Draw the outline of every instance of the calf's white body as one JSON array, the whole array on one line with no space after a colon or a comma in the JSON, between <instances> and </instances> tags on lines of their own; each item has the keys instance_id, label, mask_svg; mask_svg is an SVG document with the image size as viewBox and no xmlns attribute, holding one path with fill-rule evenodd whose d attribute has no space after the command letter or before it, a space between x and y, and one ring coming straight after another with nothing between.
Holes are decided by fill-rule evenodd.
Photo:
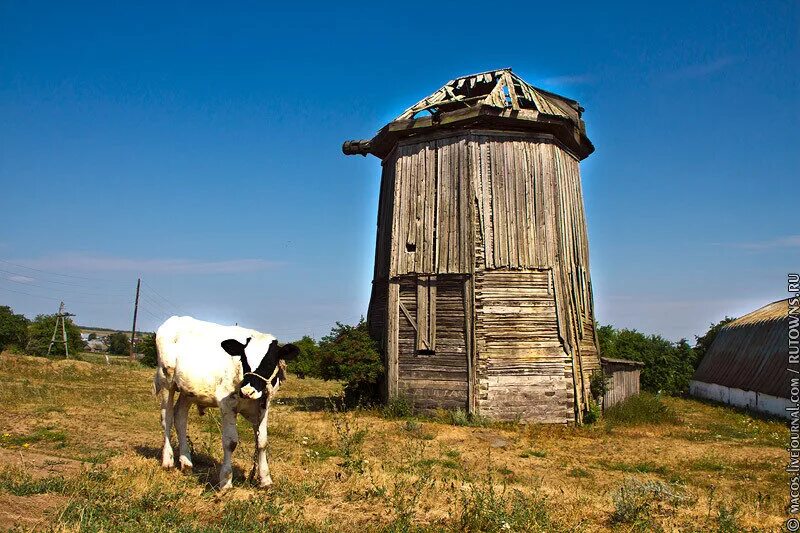
<instances>
[{"instance_id":1,"label":"calf's white body","mask_svg":"<svg viewBox=\"0 0 800 533\"><path fill-rule=\"evenodd\" d=\"M266 389L263 397L254 390L241 392L254 397L241 397L239 387L244 375L241 357L232 356L223 349L221 343L231 338L244 345L244 353L250 368L256 369L276 337L237 326L224 326L187 317L173 316L162 324L155 333L158 353L158 366L154 380L156 394L160 396L162 425L164 436L161 465L168 469L174 466L174 456L170 441L171 429L174 421L179 443L179 464L182 469L193 467L187 434L188 412L193 403L202 408L219 407L221 412L224 459L220 472L220 489L230 488L232 481L232 454L238 443L236 416L241 414L252 423L255 435L256 449L251 477L257 472L260 486L269 486L272 482L266 456L268 411L271 398L278 389L279 383ZM175 392L179 394L177 402L173 402Z\"/></svg>"}]
</instances>

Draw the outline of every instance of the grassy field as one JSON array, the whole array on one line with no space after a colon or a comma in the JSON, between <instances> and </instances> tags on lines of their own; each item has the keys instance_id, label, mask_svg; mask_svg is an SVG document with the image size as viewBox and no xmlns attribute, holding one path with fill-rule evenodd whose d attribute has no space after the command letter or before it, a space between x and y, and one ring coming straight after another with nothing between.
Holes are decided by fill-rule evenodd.
<instances>
[{"instance_id":1,"label":"grassy field","mask_svg":"<svg viewBox=\"0 0 800 533\"><path fill-rule=\"evenodd\" d=\"M152 371L121 360L109 366L88 361L59 361L3 354L0 364L0 528L107 531L468 531L780 531L785 502L786 480L783 470L788 431L781 423L758 420L726 408L682 399L648 397L594 425L580 428L491 424L446 412L426 417L392 417L380 408L343 413L331 408L339 385L311 379L289 379L270 415L270 464L275 485L267 491L246 485L253 445L249 424L240 423L240 445L235 454L234 489L221 495L214 488L221 452L218 410L211 410L201 418L193 408L190 423L196 469L190 474L159 468L160 425L157 403L151 392Z\"/></svg>"}]
</instances>

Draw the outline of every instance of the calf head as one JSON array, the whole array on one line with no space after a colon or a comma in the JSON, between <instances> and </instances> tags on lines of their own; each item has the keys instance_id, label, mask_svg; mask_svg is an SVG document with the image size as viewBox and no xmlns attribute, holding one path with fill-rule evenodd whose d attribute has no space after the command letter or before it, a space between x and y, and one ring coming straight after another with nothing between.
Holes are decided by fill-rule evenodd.
<instances>
[{"instance_id":1,"label":"calf head","mask_svg":"<svg viewBox=\"0 0 800 533\"><path fill-rule=\"evenodd\" d=\"M287 344L279 347L276 339L270 343L267 353L262 356L255 369L252 368L250 362L245 354L245 349L251 340L249 337L244 344L234 339L229 339L221 343L222 348L230 355L240 357L245 377L240 385L240 396L254 400L262 398L266 389L268 380L272 378L272 386L277 385L279 379L285 379L284 371L285 365L280 363L295 359L299 354L299 348L292 344ZM277 366L278 372L276 376L272 377Z\"/></svg>"}]
</instances>

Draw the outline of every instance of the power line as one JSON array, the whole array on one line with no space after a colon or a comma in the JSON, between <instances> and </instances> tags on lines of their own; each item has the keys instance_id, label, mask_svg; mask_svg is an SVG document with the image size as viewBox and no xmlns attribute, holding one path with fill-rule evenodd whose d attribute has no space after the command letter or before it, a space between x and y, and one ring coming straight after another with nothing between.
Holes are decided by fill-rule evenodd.
<instances>
[{"instance_id":1,"label":"power line","mask_svg":"<svg viewBox=\"0 0 800 533\"><path fill-rule=\"evenodd\" d=\"M36 278L28 278L28 276L19 272L11 271L3 269L0 269L0 272L7 274L24 277L29 279L32 281L39 281L39 282L76 287L81 288L87 288L85 287L95 288L95 285L90 285L82 284L51 280L44 279L40 277ZM11 281L15 281L17 280L8 279Z\"/></svg>"},{"instance_id":2,"label":"power line","mask_svg":"<svg viewBox=\"0 0 800 533\"><path fill-rule=\"evenodd\" d=\"M168 315L173 315L178 314L168 309L157 301L151 297L145 292L141 292L140 296L141 296L143 300L148 302L148 303L153 305Z\"/></svg>"},{"instance_id":3,"label":"power line","mask_svg":"<svg viewBox=\"0 0 800 533\"><path fill-rule=\"evenodd\" d=\"M100 278L90 278L82 276L77 276L47 271L34 268L18 264L2 259L0 259L0 262L14 266L19 268L23 268L29 270L37 272L70 278L87 280L90 281L101 281L106 282L117 283L117 281Z\"/></svg>"},{"instance_id":4,"label":"power line","mask_svg":"<svg viewBox=\"0 0 800 533\"><path fill-rule=\"evenodd\" d=\"M46 290L51 291L74 291L77 289L67 289L63 288L55 289L51 287L46 287L32 283L13 279L5 277L0 277L0 279L27 286ZM81 291L78 294L88 296L97 296L104 297L119 298L123 295L115 294L110 294L106 293L104 294Z\"/></svg>"},{"instance_id":5,"label":"power line","mask_svg":"<svg viewBox=\"0 0 800 533\"><path fill-rule=\"evenodd\" d=\"M166 318L158 316L157 315L151 312L145 308L140 306L140 310L141 310L152 317L154 319L160 322L163 322Z\"/></svg>"},{"instance_id":6,"label":"power line","mask_svg":"<svg viewBox=\"0 0 800 533\"><path fill-rule=\"evenodd\" d=\"M60 298L56 298L45 296L33 294L21 291L10 289L0 286L0 290L4 290L10 292L27 295L28 296L36 297L41 298L58 301L62 300Z\"/></svg>"},{"instance_id":7,"label":"power line","mask_svg":"<svg viewBox=\"0 0 800 533\"><path fill-rule=\"evenodd\" d=\"M184 313L180 306L177 305L173 302L161 295L151 286L145 281L141 282L152 291L151 292L172 306L176 310L180 311L180 314L188 314Z\"/></svg>"}]
</instances>

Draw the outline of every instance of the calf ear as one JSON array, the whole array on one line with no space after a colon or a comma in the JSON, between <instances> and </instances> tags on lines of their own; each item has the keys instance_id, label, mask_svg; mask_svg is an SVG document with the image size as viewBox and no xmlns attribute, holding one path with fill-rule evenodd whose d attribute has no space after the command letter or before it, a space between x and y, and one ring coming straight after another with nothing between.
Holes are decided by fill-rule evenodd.
<instances>
[{"instance_id":1,"label":"calf ear","mask_svg":"<svg viewBox=\"0 0 800 533\"><path fill-rule=\"evenodd\" d=\"M294 359L298 356L300 351L298 347L290 343L280 347L279 352L279 359L282 359L286 361L289 361Z\"/></svg>"},{"instance_id":2,"label":"calf ear","mask_svg":"<svg viewBox=\"0 0 800 533\"><path fill-rule=\"evenodd\" d=\"M221 342L221 346L229 355L234 356L238 356L245 357L245 348L249 342L250 339L247 339L247 343L243 344L235 339L229 339Z\"/></svg>"}]
</instances>

